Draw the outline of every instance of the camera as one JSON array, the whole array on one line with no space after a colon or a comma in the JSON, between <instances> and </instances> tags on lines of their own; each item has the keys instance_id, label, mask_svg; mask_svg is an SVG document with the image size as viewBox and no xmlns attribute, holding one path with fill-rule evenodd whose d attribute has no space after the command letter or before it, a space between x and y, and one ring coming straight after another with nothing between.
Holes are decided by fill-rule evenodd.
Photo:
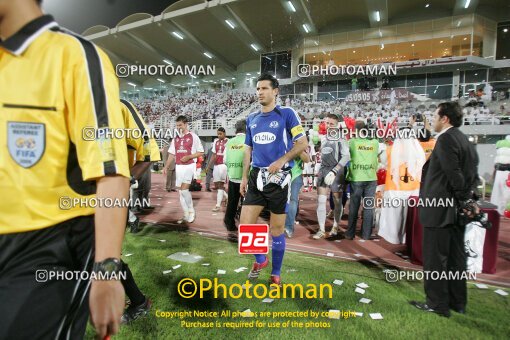
<instances>
[{"instance_id":1,"label":"camera","mask_svg":"<svg viewBox=\"0 0 510 340\"><path fill-rule=\"evenodd\" d=\"M423 122L424 120L423 115L418 113L419 114L414 114L415 122Z\"/></svg>"},{"instance_id":2,"label":"camera","mask_svg":"<svg viewBox=\"0 0 510 340\"><path fill-rule=\"evenodd\" d=\"M476 201L472 199L465 201L459 201L458 220L459 225L466 225L470 223L475 223L482 228L489 229L492 227L492 223L488 219L487 213L480 212L477 214L475 214L476 208L478 205ZM470 213L471 217L467 215Z\"/></svg>"}]
</instances>

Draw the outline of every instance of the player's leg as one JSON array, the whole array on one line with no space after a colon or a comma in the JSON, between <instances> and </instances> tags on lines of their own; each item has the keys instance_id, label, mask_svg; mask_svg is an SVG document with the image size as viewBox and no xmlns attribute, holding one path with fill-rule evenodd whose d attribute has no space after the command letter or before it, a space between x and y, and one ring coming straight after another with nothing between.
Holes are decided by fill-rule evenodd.
<instances>
[{"instance_id":1,"label":"player's leg","mask_svg":"<svg viewBox=\"0 0 510 340\"><path fill-rule=\"evenodd\" d=\"M343 210L343 207L341 203L341 198L342 192L333 192L333 199L335 206L333 211L334 213L334 221L332 229L330 233L330 236L336 236L338 233L338 229L340 222Z\"/></svg>"},{"instance_id":2,"label":"player's leg","mask_svg":"<svg viewBox=\"0 0 510 340\"><path fill-rule=\"evenodd\" d=\"M343 171L339 171L337 174L333 183L331 186L332 197L334 204L333 214L334 216L334 223L331 231L329 236L336 236L338 233L338 229L343 211L343 206L341 201L343 194L342 190L345 183Z\"/></svg>"},{"instance_id":3,"label":"player's leg","mask_svg":"<svg viewBox=\"0 0 510 340\"><path fill-rule=\"evenodd\" d=\"M359 182L351 182L350 184L351 190L349 207L348 228L345 233L345 238L349 239L353 239L355 236L356 227L357 223L359 207L360 207L363 190L363 183Z\"/></svg>"},{"instance_id":4,"label":"player's leg","mask_svg":"<svg viewBox=\"0 0 510 340\"><path fill-rule=\"evenodd\" d=\"M270 190L264 191L265 197L268 202L268 206L271 213L270 220L270 230L272 238L272 269L270 283L281 287L281 281L280 276L283 259L285 253L286 243L284 231L286 215L288 211L290 195L289 194L289 187L287 186L283 188L273 185Z\"/></svg>"},{"instance_id":5,"label":"player's leg","mask_svg":"<svg viewBox=\"0 0 510 340\"><path fill-rule=\"evenodd\" d=\"M265 206L259 205L247 205L243 204L241 211L240 224L252 224L256 223L258 218L264 207ZM260 274L260 271L267 266L269 262L267 257L263 254L255 254L255 262L252 267L251 271L249 272L248 277L251 281L257 279Z\"/></svg>"},{"instance_id":6,"label":"player's leg","mask_svg":"<svg viewBox=\"0 0 510 340\"><path fill-rule=\"evenodd\" d=\"M319 229L317 233L313 237L313 239L320 239L325 237L325 226L327 214L326 212L327 208L326 207L328 191L328 186L324 182L324 177L328 174L330 169L320 168L318 172L317 185L317 220L319 225Z\"/></svg>"},{"instance_id":7,"label":"player's leg","mask_svg":"<svg viewBox=\"0 0 510 340\"><path fill-rule=\"evenodd\" d=\"M180 224L186 222L189 216L188 207L184 196L182 191L186 186L184 182L183 184L183 180L185 176L185 167L186 166L177 164L175 169L176 173L176 186L178 189L179 198L182 210L183 210L183 217L176 222Z\"/></svg>"},{"instance_id":8,"label":"player's leg","mask_svg":"<svg viewBox=\"0 0 510 340\"><path fill-rule=\"evenodd\" d=\"M229 180L228 187L228 196L227 205L224 218L224 224L227 229L229 233L228 240L237 242L237 228L235 220L240 198L240 183L236 183Z\"/></svg>"},{"instance_id":9,"label":"player's leg","mask_svg":"<svg viewBox=\"0 0 510 340\"><path fill-rule=\"evenodd\" d=\"M294 225L296 218L298 209L299 199L299 195L301 188L303 185L303 177L300 175L293 179L291 183L291 189L289 207L287 216L285 220L285 231L288 237L291 238L294 232Z\"/></svg>"},{"instance_id":10,"label":"player's leg","mask_svg":"<svg viewBox=\"0 0 510 340\"><path fill-rule=\"evenodd\" d=\"M126 324L139 318L140 317L145 316L149 312L152 305L152 301L144 295L137 285L132 273L127 264L122 260L123 270L126 275L126 279L122 281L126 296L128 297L130 301L129 305L124 312L121 318L121 323Z\"/></svg>"},{"instance_id":11,"label":"player's leg","mask_svg":"<svg viewBox=\"0 0 510 340\"><path fill-rule=\"evenodd\" d=\"M257 222L257 220L266 204L263 194L258 189L256 183L259 169L254 169L249 173L248 185L241 211L240 224L253 224ZM267 257L263 254L255 254L255 262L251 270L248 275L249 280L256 280L260 274L260 271L267 266L269 262Z\"/></svg>"},{"instance_id":12,"label":"player's leg","mask_svg":"<svg viewBox=\"0 0 510 340\"><path fill-rule=\"evenodd\" d=\"M221 206L221 203L223 200L227 195L224 189L224 184L226 180L226 173L223 168L225 168L221 165L217 165L214 167L213 174L213 180L215 184L215 186L217 190L217 198L216 205L213 209L212 211L215 212L219 211Z\"/></svg>"}]
</instances>

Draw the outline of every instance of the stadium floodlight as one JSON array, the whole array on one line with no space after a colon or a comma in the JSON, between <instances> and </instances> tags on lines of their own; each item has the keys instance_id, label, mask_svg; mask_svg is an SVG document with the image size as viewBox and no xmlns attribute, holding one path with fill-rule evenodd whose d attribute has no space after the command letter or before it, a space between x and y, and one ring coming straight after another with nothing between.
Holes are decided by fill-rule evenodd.
<instances>
[{"instance_id":1,"label":"stadium floodlight","mask_svg":"<svg viewBox=\"0 0 510 340\"><path fill-rule=\"evenodd\" d=\"M232 29L235 29L235 26L233 22L229 20L225 20L226 24Z\"/></svg>"},{"instance_id":2,"label":"stadium floodlight","mask_svg":"<svg viewBox=\"0 0 510 340\"><path fill-rule=\"evenodd\" d=\"M469 7L471 0L466 0L464 8L467 9Z\"/></svg>"},{"instance_id":3,"label":"stadium floodlight","mask_svg":"<svg viewBox=\"0 0 510 340\"><path fill-rule=\"evenodd\" d=\"M232 80L235 80L237 78L233 77L232 76Z\"/></svg>"},{"instance_id":4,"label":"stadium floodlight","mask_svg":"<svg viewBox=\"0 0 510 340\"><path fill-rule=\"evenodd\" d=\"M375 17L377 22L380 22L381 18L380 17L380 11L376 11L375 13Z\"/></svg>"},{"instance_id":5,"label":"stadium floodlight","mask_svg":"<svg viewBox=\"0 0 510 340\"><path fill-rule=\"evenodd\" d=\"M256 46L258 45L252 44L250 45L253 50L257 51L260 49Z\"/></svg>"},{"instance_id":6,"label":"stadium floodlight","mask_svg":"<svg viewBox=\"0 0 510 340\"><path fill-rule=\"evenodd\" d=\"M162 83L165 83L165 81L159 78L157 78L157 82L158 81Z\"/></svg>"},{"instance_id":7,"label":"stadium floodlight","mask_svg":"<svg viewBox=\"0 0 510 340\"><path fill-rule=\"evenodd\" d=\"M204 52L203 54L210 59L214 58L212 56L212 55L207 52Z\"/></svg>"},{"instance_id":8,"label":"stadium floodlight","mask_svg":"<svg viewBox=\"0 0 510 340\"><path fill-rule=\"evenodd\" d=\"M291 1L287 1L287 3L289 7L289 8L292 12L296 12L296 8L295 7Z\"/></svg>"},{"instance_id":9,"label":"stadium floodlight","mask_svg":"<svg viewBox=\"0 0 510 340\"><path fill-rule=\"evenodd\" d=\"M174 31L173 33L172 31L172 35L173 35L179 39L181 40L185 39L183 38L185 37L178 32Z\"/></svg>"},{"instance_id":10,"label":"stadium floodlight","mask_svg":"<svg viewBox=\"0 0 510 340\"><path fill-rule=\"evenodd\" d=\"M508 31L508 28L504 28L503 31L505 33L509 32Z\"/></svg>"},{"instance_id":11,"label":"stadium floodlight","mask_svg":"<svg viewBox=\"0 0 510 340\"><path fill-rule=\"evenodd\" d=\"M246 73L247 76L251 76L251 73Z\"/></svg>"},{"instance_id":12,"label":"stadium floodlight","mask_svg":"<svg viewBox=\"0 0 510 340\"><path fill-rule=\"evenodd\" d=\"M172 62L168 61L170 60L164 59L163 58L163 62L169 65L172 65Z\"/></svg>"},{"instance_id":13,"label":"stadium floodlight","mask_svg":"<svg viewBox=\"0 0 510 340\"><path fill-rule=\"evenodd\" d=\"M307 24L303 24L302 26L306 33L309 33L310 31L310 29L309 29Z\"/></svg>"},{"instance_id":14,"label":"stadium floodlight","mask_svg":"<svg viewBox=\"0 0 510 340\"><path fill-rule=\"evenodd\" d=\"M428 2L425 6L425 8L428 8L430 5Z\"/></svg>"}]
</instances>

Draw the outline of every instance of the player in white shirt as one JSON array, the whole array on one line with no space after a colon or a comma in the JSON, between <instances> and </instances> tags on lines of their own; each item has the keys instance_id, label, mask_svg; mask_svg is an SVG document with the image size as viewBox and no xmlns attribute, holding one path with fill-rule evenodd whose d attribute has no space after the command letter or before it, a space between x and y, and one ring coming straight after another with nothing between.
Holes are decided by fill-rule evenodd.
<instances>
[{"instance_id":1,"label":"player in white shirt","mask_svg":"<svg viewBox=\"0 0 510 340\"><path fill-rule=\"evenodd\" d=\"M188 130L188 121L186 117L181 115L176 118L176 127L179 133L172 141L169 150L169 156L162 173L166 175L168 168L175 157L176 185L179 189L180 202L184 215L178 222L180 224L186 222L192 223L195 219L195 211L193 205L192 197L189 188L192 181L195 176L197 158L204 154L203 146L198 136L194 133Z\"/></svg>"},{"instance_id":2,"label":"player in white shirt","mask_svg":"<svg viewBox=\"0 0 510 340\"><path fill-rule=\"evenodd\" d=\"M213 175L213 181L215 185L217 192L217 202L215 206L212 211L217 213L220 209L221 203L223 200L227 201L227 195L225 191L224 187L227 177L227 167L223 161L224 156L225 148L228 138L225 138L226 134L224 127L220 127L217 131L218 138L214 140L212 148L212 154L211 158L208 162L206 169L210 169L210 165L214 162Z\"/></svg>"}]
</instances>

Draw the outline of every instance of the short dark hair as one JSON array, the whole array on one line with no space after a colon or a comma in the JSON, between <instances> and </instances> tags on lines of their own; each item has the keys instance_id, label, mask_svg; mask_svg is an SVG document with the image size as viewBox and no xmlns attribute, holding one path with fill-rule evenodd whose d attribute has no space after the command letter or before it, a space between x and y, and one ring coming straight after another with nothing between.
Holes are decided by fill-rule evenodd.
<instances>
[{"instance_id":1,"label":"short dark hair","mask_svg":"<svg viewBox=\"0 0 510 340\"><path fill-rule=\"evenodd\" d=\"M258 77L257 82L262 81L266 81L266 80L271 82L271 85L273 89L279 88L279 83L277 79L273 76L270 74L264 73L266 74L262 74Z\"/></svg>"},{"instance_id":2,"label":"short dark hair","mask_svg":"<svg viewBox=\"0 0 510 340\"><path fill-rule=\"evenodd\" d=\"M237 121L235 125L235 132L238 133L242 133L246 132L246 120L244 119Z\"/></svg>"},{"instance_id":3,"label":"short dark hair","mask_svg":"<svg viewBox=\"0 0 510 340\"><path fill-rule=\"evenodd\" d=\"M225 133L226 132L224 128L223 127L219 127L217 130L218 132L222 132Z\"/></svg>"},{"instance_id":4,"label":"short dark hair","mask_svg":"<svg viewBox=\"0 0 510 340\"><path fill-rule=\"evenodd\" d=\"M339 117L335 114L331 113L329 113L326 115L326 119L327 118L335 119L336 121L340 121Z\"/></svg>"},{"instance_id":5,"label":"short dark hair","mask_svg":"<svg viewBox=\"0 0 510 340\"><path fill-rule=\"evenodd\" d=\"M365 122L362 120L356 120L355 123L355 130L358 131L364 129L366 126Z\"/></svg>"},{"instance_id":6,"label":"short dark hair","mask_svg":"<svg viewBox=\"0 0 510 340\"><path fill-rule=\"evenodd\" d=\"M188 123L188 121L187 117L183 115L179 115L176 119L176 122Z\"/></svg>"},{"instance_id":7,"label":"short dark hair","mask_svg":"<svg viewBox=\"0 0 510 340\"><path fill-rule=\"evenodd\" d=\"M41 4L43 0L36 0L37 4L40 5L41 5Z\"/></svg>"},{"instance_id":8,"label":"short dark hair","mask_svg":"<svg viewBox=\"0 0 510 340\"><path fill-rule=\"evenodd\" d=\"M440 117L444 117L445 116L449 118L449 121L451 125L455 127L459 127L462 125L462 121L463 115L460 105L456 102L443 102L438 105L438 109L439 109L438 113Z\"/></svg>"}]
</instances>

